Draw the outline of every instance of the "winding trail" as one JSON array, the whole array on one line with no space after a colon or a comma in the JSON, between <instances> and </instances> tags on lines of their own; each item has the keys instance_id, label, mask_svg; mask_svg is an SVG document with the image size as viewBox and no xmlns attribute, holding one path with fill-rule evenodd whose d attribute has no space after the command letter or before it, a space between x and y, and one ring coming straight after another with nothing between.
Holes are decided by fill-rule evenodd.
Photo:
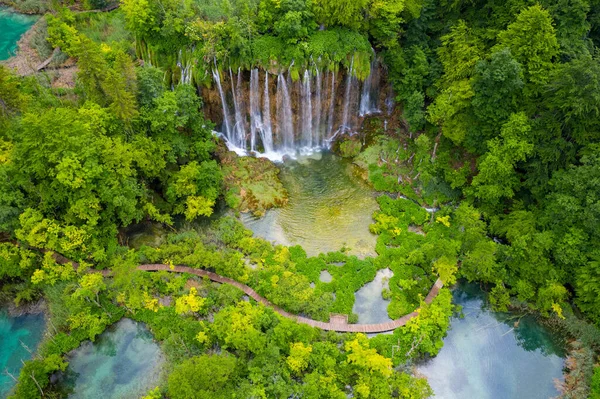
<instances>
[{"instance_id":1,"label":"winding trail","mask_svg":"<svg viewBox=\"0 0 600 399\"><path fill-rule=\"evenodd\" d=\"M202 277L206 277L215 282L231 285L241 290L247 295L263 305L271 308L282 316L300 323L328 331L363 333L380 333L394 330L405 325L410 320L419 314L419 308L412 312L397 319L388 322L373 324L348 324L346 315L330 314L330 322L323 322L292 314L275 305L260 295L252 288L244 284L227 277L222 276L213 272L181 265L173 266L162 264L142 264L137 267L137 270L153 272L154 271L164 271L178 273L187 273ZM430 290L424 301L429 305L438 294L443 285L442 280L438 278ZM76 270L79 266L79 263L73 261L58 253L42 249L38 249L41 253L51 252L56 262L60 264L71 263ZM90 269L89 273L99 273L106 277L111 275L111 270L98 270Z\"/></svg>"},{"instance_id":2,"label":"winding trail","mask_svg":"<svg viewBox=\"0 0 600 399\"><path fill-rule=\"evenodd\" d=\"M330 315L331 322L323 322L292 314L280 308L261 296L254 290L248 286L232 279L209 271L183 266L171 266L164 264L144 264L137 267L138 270L147 271L163 271L179 273L189 273L201 277L206 277L215 282L232 285L241 290L247 295L262 304L273 309L282 316L303 324L329 331L345 332L378 333L390 331L405 325L409 320L417 316L419 309L398 319L387 322L375 324L348 324L346 315ZM442 281L439 278L432 287L425 300L426 303L431 303L436 296L443 285ZM110 275L109 271L103 271L103 275Z\"/></svg>"}]
</instances>

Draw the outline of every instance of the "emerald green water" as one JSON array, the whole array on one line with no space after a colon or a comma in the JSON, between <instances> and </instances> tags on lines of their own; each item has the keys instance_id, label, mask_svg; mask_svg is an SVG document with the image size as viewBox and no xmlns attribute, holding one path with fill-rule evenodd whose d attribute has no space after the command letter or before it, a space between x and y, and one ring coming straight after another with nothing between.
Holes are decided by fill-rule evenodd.
<instances>
[{"instance_id":1,"label":"emerald green water","mask_svg":"<svg viewBox=\"0 0 600 399\"><path fill-rule=\"evenodd\" d=\"M16 13L5 7L0 7L0 60L5 60L13 56L17 48L17 42L21 37L35 22L39 18L36 16L32 16Z\"/></svg>"},{"instance_id":2,"label":"emerald green water","mask_svg":"<svg viewBox=\"0 0 600 399\"><path fill-rule=\"evenodd\" d=\"M22 366L21 362L32 358L32 352L35 353L43 335L45 328L45 319L43 314L31 315L25 315L11 318L5 310L0 309L0 397L6 397L14 385L14 380L3 371L7 370L11 374L18 378L20 370Z\"/></svg>"},{"instance_id":3,"label":"emerald green water","mask_svg":"<svg viewBox=\"0 0 600 399\"><path fill-rule=\"evenodd\" d=\"M103 399L107 398L136 399L141 397L149 390L159 385L164 357L158 345L154 341L151 333L144 325L128 319L124 319L109 328L93 342L87 341L69 355L69 366L66 373L62 378L61 384L64 390L68 392L69 398L86 399Z\"/></svg>"},{"instance_id":4,"label":"emerald green water","mask_svg":"<svg viewBox=\"0 0 600 399\"><path fill-rule=\"evenodd\" d=\"M268 211L263 218L257 219L249 214L242 215L242 220L247 228L251 229L256 235L278 244L289 245L302 245L309 256L339 250L343 247L349 248L349 253L359 256L375 256L376 236L369 232L369 225L373 223L372 214L378 207L374 192L355 175L355 166L348 162L330 153L318 153L308 157L301 157L296 160L289 160L280 165L281 170L280 177L289 194L289 203L282 208Z\"/></svg>"},{"instance_id":5,"label":"emerald green water","mask_svg":"<svg viewBox=\"0 0 600 399\"><path fill-rule=\"evenodd\" d=\"M437 357L431 359L417 369L426 376L435 394L435 398L444 399L474 398L483 399L546 399L559 396L554 384L554 379L562 379L562 371L565 355L561 340L530 317L519 318L519 315L493 312L485 305L483 294L476 285L460 284L454 291L454 302L463 307L464 318L454 318L447 336L444 340L444 345ZM519 320L518 326L514 323Z\"/></svg>"}]
</instances>

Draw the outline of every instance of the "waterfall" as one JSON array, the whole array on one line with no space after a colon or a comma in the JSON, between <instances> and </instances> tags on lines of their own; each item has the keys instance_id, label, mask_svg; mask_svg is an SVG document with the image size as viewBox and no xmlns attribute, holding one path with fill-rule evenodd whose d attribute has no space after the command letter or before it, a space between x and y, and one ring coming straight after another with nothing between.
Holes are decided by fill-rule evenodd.
<instances>
[{"instance_id":1,"label":"waterfall","mask_svg":"<svg viewBox=\"0 0 600 399\"><path fill-rule=\"evenodd\" d=\"M236 86L236 90L237 98L236 96L237 109L239 110L239 114L240 115L236 114L236 122L239 126L239 133L242 138L242 148L246 148L246 131L245 133L246 125L246 117L243 112L244 108L243 98L242 79L241 68L238 68L237 81Z\"/></svg>"},{"instance_id":2,"label":"waterfall","mask_svg":"<svg viewBox=\"0 0 600 399\"><path fill-rule=\"evenodd\" d=\"M371 62L371 70L368 77L363 83L363 87L360 99L360 106L358 114L361 116L369 115L381 112L379 108L379 66L379 62L373 51L373 59Z\"/></svg>"},{"instance_id":3,"label":"waterfall","mask_svg":"<svg viewBox=\"0 0 600 399\"><path fill-rule=\"evenodd\" d=\"M259 86L258 75L258 69L251 69L250 86L250 131L250 135L251 151L256 151L256 132L262 130L262 117L260 111Z\"/></svg>"},{"instance_id":4,"label":"waterfall","mask_svg":"<svg viewBox=\"0 0 600 399\"><path fill-rule=\"evenodd\" d=\"M386 105L388 117L393 112L394 106L395 105L394 98L394 93L392 88L390 84L388 91L385 103Z\"/></svg>"},{"instance_id":5,"label":"waterfall","mask_svg":"<svg viewBox=\"0 0 600 399\"><path fill-rule=\"evenodd\" d=\"M302 103L301 114L301 121L303 141L303 145L308 148L313 147L313 135L312 112L312 106L311 77L307 68L304 73L301 89L301 99Z\"/></svg>"},{"instance_id":6,"label":"waterfall","mask_svg":"<svg viewBox=\"0 0 600 399\"><path fill-rule=\"evenodd\" d=\"M368 78L363 82L363 89L361 95L359 113L360 116L363 116L369 113L370 105L371 78L370 74ZM371 71L372 74L372 68Z\"/></svg>"},{"instance_id":7,"label":"waterfall","mask_svg":"<svg viewBox=\"0 0 600 399\"><path fill-rule=\"evenodd\" d=\"M348 73L346 83L346 87L344 99L343 115L342 120L342 124L340 128L341 131L350 130L350 128L348 125L348 115L349 107L351 99L350 98L352 81L353 69L354 55L351 60L351 64Z\"/></svg>"},{"instance_id":8,"label":"waterfall","mask_svg":"<svg viewBox=\"0 0 600 399\"><path fill-rule=\"evenodd\" d=\"M321 99L322 91L322 78L319 72L319 68L316 68L316 75L315 80L316 92L314 106L314 110L313 114L314 116L314 124L313 122L314 130L314 138L316 146L323 146L323 141L321 135L321 127L322 97Z\"/></svg>"},{"instance_id":9,"label":"waterfall","mask_svg":"<svg viewBox=\"0 0 600 399\"><path fill-rule=\"evenodd\" d=\"M226 102L224 93L222 87L220 77L218 70L214 69L212 70L213 78L216 83L220 96L223 114L223 124L225 132L224 132L228 140L231 141L233 139L230 125L230 121L228 107Z\"/></svg>"},{"instance_id":10,"label":"waterfall","mask_svg":"<svg viewBox=\"0 0 600 399\"><path fill-rule=\"evenodd\" d=\"M232 143L235 146L243 149L246 145L245 144L246 136L240 108L238 98L236 95L236 91L234 87L235 86L231 69L229 70L230 76L231 88L234 106L235 116L235 123L233 127L233 137L234 139Z\"/></svg>"},{"instance_id":11,"label":"waterfall","mask_svg":"<svg viewBox=\"0 0 600 399\"><path fill-rule=\"evenodd\" d=\"M376 56L373 53L373 59L370 66L370 73L363 83L363 86L360 100L359 115L363 116L381 112L378 108L379 90L380 81L378 63Z\"/></svg>"},{"instance_id":12,"label":"waterfall","mask_svg":"<svg viewBox=\"0 0 600 399\"><path fill-rule=\"evenodd\" d=\"M382 111L393 109L393 93L385 86L386 101L379 104L380 94L380 70L378 60L373 60L368 78L361 84L354 74L354 57L352 57L348 70L344 73L319 68L316 62L308 68L300 72L300 79L292 83L290 70L278 72L275 82L269 80L276 77L267 71L262 81L260 68L254 68L245 73L239 68L236 75L229 68L229 82L216 68L212 70L213 77L220 99L223 116L222 132L230 149L240 154L251 152L274 159L280 159L284 155L293 156L297 154L328 147L338 134L354 133L363 116Z\"/></svg>"},{"instance_id":13,"label":"waterfall","mask_svg":"<svg viewBox=\"0 0 600 399\"><path fill-rule=\"evenodd\" d=\"M269 81L268 77L269 75L267 71L265 71L265 83L263 97L263 110L262 114L263 126L261 133L261 137L263 142L264 151L267 153L273 152L273 136L271 120L270 105Z\"/></svg>"},{"instance_id":14,"label":"waterfall","mask_svg":"<svg viewBox=\"0 0 600 399\"><path fill-rule=\"evenodd\" d=\"M294 143L293 120L290 96L289 93L286 80L281 72L278 76L277 93L277 110L278 130L278 134L282 141L284 151L290 151L294 149Z\"/></svg>"},{"instance_id":15,"label":"waterfall","mask_svg":"<svg viewBox=\"0 0 600 399\"><path fill-rule=\"evenodd\" d=\"M334 119L335 101L335 78L336 74L333 70L331 73L331 83L329 92L330 94L329 111L328 120L327 135L326 139L329 140L332 138L333 130Z\"/></svg>"},{"instance_id":16,"label":"waterfall","mask_svg":"<svg viewBox=\"0 0 600 399\"><path fill-rule=\"evenodd\" d=\"M177 65L179 68L181 73L180 78L180 84L191 84L192 70L192 65L191 61L188 56L184 62L183 57L182 51L180 48L178 55Z\"/></svg>"}]
</instances>

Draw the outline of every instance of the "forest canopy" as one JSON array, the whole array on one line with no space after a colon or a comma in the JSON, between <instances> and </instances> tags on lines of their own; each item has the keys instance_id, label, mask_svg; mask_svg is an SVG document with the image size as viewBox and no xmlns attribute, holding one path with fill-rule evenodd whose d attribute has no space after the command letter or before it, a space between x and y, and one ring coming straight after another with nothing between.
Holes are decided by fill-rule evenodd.
<instances>
[{"instance_id":1,"label":"forest canopy","mask_svg":"<svg viewBox=\"0 0 600 399\"><path fill-rule=\"evenodd\" d=\"M147 323L168 354L170 375L154 397L273 397L340 398L351 392L362 398L425 398L432 392L424 381L405 372L414 360L438 353L454 309L446 287L429 306L422 301L437 278L450 287L459 277L479 284L489 292L489 302L496 310L525 309L563 327L578 344L568 365L581 365L581 380L565 379L577 398L600 397L599 370L595 365L600 339L600 51L600 0L437 1L433 0L123 0L115 11L86 13L82 9L106 8L105 2L46 4L41 49L63 61L56 70L77 67L71 86L57 87L50 71L21 75L0 65L0 299L21 305L45 297L55 330L37 358L25 364L15 392L17 397L38 397L38 391L51 385L49 374L66 368L65 354L125 315ZM386 84L392 87L398 111L384 121L373 118L374 131L340 137L333 147L356 163L380 197L370 230L377 236L376 258L358 259L340 251L309 258L301 247L277 246L254 236L233 217L208 221L223 201L233 208L255 202L263 208L285 204L285 193L274 167L251 157L241 162L225 149L206 113L204 93L213 89L213 73L260 69L298 81L302 72L328 71L367 80L374 58L382 61ZM396 318L420 308L419 316L392 334L370 340L362 335L325 333L282 318L266 307L242 299L241 291L184 276L135 270L142 263L183 264L212 271L246 284L286 311L326 321L331 313L346 314L353 323L354 292L387 266L395 272L389 291L389 316ZM140 223L159 225L172 232L160 245L129 246L127 231ZM255 179L267 184L276 199L252 198ZM316 280L325 269L339 281L327 286ZM158 299L171 296L174 304L165 306ZM192 223L210 225L201 229L185 228Z\"/></svg>"}]
</instances>

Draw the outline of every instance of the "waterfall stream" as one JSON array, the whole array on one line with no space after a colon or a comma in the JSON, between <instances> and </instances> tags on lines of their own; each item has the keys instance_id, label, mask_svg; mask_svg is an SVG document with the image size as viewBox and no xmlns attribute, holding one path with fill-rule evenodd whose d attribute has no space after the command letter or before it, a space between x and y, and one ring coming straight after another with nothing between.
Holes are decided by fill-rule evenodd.
<instances>
[{"instance_id":1,"label":"waterfall stream","mask_svg":"<svg viewBox=\"0 0 600 399\"><path fill-rule=\"evenodd\" d=\"M229 79L223 80L217 69L212 71L214 81L218 90L222 115L222 134L230 148L240 154L251 152L277 160L286 155L294 157L298 153L308 153L329 147L338 133L352 134L359 130L364 116L381 113L381 109L390 110L390 89L380 90L381 74L379 60L374 56L369 76L361 83L355 75L353 57L347 72L322 70L313 61L313 67L304 69L297 81L292 83L291 70L270 76L271 72L264 70L264 80L260 78L261 69L255 68L247 72L239 69L235 75L229 68ZM345 79L345 84L335 85L338 79Z\"/></svg>"},{"instance_id":2,"label":"waterfall stream","mask_svg":"<svg viewBox=\"0 0 600 399\"><path fill-rule=\"evenodd\" d=\"M269 153L273 152L273 140L270 107L269 79L269 74L265 70L265 80L263 96L263 114L262 112L263 122L262 139L265 153Z\"/></svg>"},{"instance_id":3,"label":"waterfall stream","mask_svg":"<svg viewBox=\"0 0 600 399\"><path fill-rule=\"evenodd\" d=\"M347 74L346 87L344 98L343 114L342 118L342 122L340 128L341 131L345 131L349 129L348 121L348 117L349 107L351 99L350 95L351 95L352 78L353 72L354 57L353 55L351 62L349 73Z\"/></svg>"},{"instance_id":4,"label":"waterfall stream","mask_svg":"<svg viewBox=\"0 0 600 399\"><path fill-rule=\"evenodd\" d=\"M230 120L228 108L223 90L222 88L220 76L219 72L216 69L212 71L213 77L216 83L220 96L223 114L223 125L224 133L227 139L227 140L231 142L233 138L230 124Z\"/></svg>"},{"instance_id":5,"label":"waterfall stream","mask_svg":"<svg viewBox=\"0 0 600 399\"><path fill-rule=\"evenodd\" d=\"M301 113L302 122L301 125L303 140L302 144L304 147L311 148L313 147L313 138L312 107L311 77L309 71L305 70L302 84L301 95L302 106Z\"/></svg>"},{"instance_id":6,"label":"waterfall stream","mask_svg":"<svg viewBox=\"0 0 600 399\"><path fill-rule=\"evenodd\" d=\"M322 147L324 143L323 143L322 139L321 130L321 123L322 101L322 81L318 67L316 70L315 82L316 90L313 115L314 119L314 127L315 131L314 136L316 145Z\"/></svg>"}]
</instances>

